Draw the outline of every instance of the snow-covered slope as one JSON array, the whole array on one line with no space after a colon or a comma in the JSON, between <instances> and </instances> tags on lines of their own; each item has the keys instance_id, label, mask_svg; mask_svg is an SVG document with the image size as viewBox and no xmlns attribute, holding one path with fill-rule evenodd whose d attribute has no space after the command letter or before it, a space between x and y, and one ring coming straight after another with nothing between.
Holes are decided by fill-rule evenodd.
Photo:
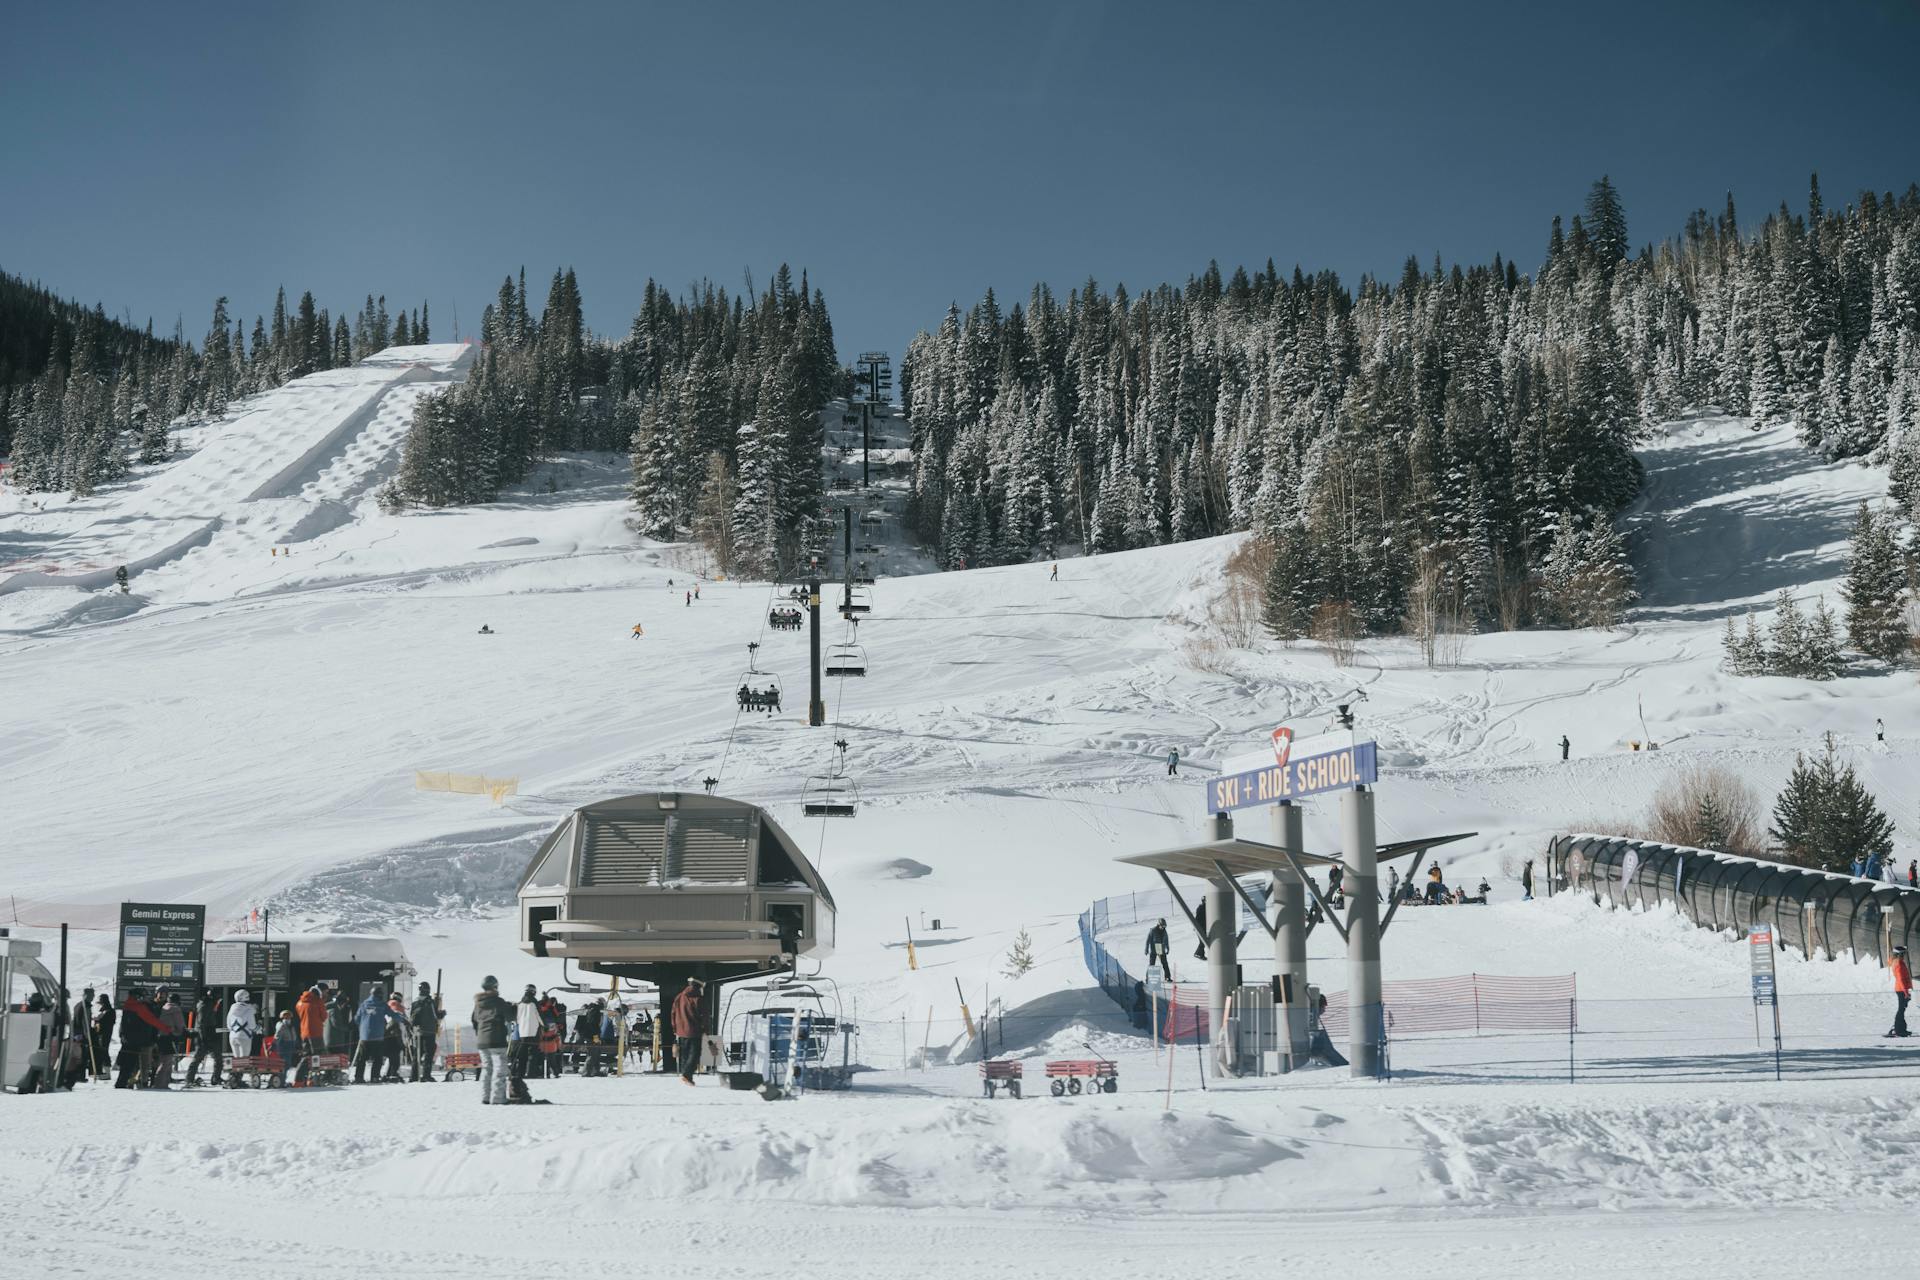
<instances>
[{"instance_id":1,"label":"snow-covered slope","mask_svg":"<svg viewBox=\"0 0 1920 1280\"><path fill-rule=\"evenodd\" d=\"M422 969L445 968L456 993L484 972L547 984L558 972L515 951L511 920L492 912L541 832L573 804L718 775L722 793L769 805L822 866L842 910L834 974L867 1023L867 1059L890 1068L959 1035L953 982L1006 1015L1011 1048L1075 1053L1088 1037L1126 1063L1119 1097L998 1112L972 1101L970 1067L884 1074L858 1095L805 1102L825 1115L631 1081L557 1087L564 1104L476 1128L459 1090L423 1103L327 1098L326 1138L259 1137L281 1114L272 1098L193 1100L190 1118L128 1123L133 1100L75 1101L82 1137L54 1122L25 1131L22 1155L81 1217L106 1209L85 1188L111 1184L143 1210L203 1222L195 1197L215 1189L291 1240L316 1176L333 1204L403 1204L432 1213L456 1241L529 1204L568 1227L601 1226L600 1197L665 1198L729 1257L767 1260L734 1205L805 1206L791 1232L853 1275L940 1261L953 1274L1069 1274L1097 1254L1103 1275L1160 1272L1193 1259L1332 1261L1357 1208L1380 1261L1453 1276L1605 1269L1612 1227L1553 1208L1616 1209L1698 1275L1741 1255L1763 1204L1813 1258L1909 1178L1895 1155L1917 1121L1912 1104L1839 1088L1769 1087L1730 1103L1677 1082L1595 1102L1563 1085L1358 1087L1302 1075L1288 1094L1199 1092L1188 1061L1156 1058L1089 986L1072 919L1092 898L1158 885L1112 859L1199 833L1204 774L1282 722L1313 730L1350 694L1383 749L1382 834L1481 831L1446 856L1454 875L1496 882L1493 908L1404 913L1387 941L1387 979L1472 972L1579 973L1597 1044L1627 1061L1633 1034L1687 1035L1706 1005L1657 1005L1656 996L1714 997L1744 1018L1742 949L1665 919L1613 916L1570 902L1520 904L1509 875L1551 832L1638 813L1663 777L1701 755L1732 762L1768 796L1800 747L1833 730L1896 818L1903 860L1920 838L1911 792L1920 701L1912 678L1859 669L1830 684L1731 677L1720 670L1720 618L1784 586L1831 595L1853 506L1882 492L1875 472L1810 460L1786 433L1710 417L1678 423L1646 450L1648 493L1632 518L1645 567L1643 608L1618 631L1474 636L1456 668L1427 669L1409 641L1369 641L1346 669L1309 643L1191 661L1231 538L1044 565L882 579L859 633L872 673L828 685L832 729L804 727L805 635L766 632L767 584L704 581L689 605L691 555L627 531L621 459L563 459L494 505L394 516L367 500L417 385L378 365L355 393L294 386L303 443L261 454L225 489L218 536L136 579L135 612L40 611L0 639L9 731L0 738L0 894L80 920L128 897L202 901L228 919L272 898L296 920L398 926ZM853 823L802 820L797 799L840 735L868 803ZM1782 964L1782 990L1873 1009L1884 978L1852 965ZM731 698L751 640L787 685L783 715L740 716ZM510 801L414 791L416 768L518 778ZM78 974L103 978L112 935L79 934ZM1003 977L1006 948L1024 926L1040 963L1021 979ZM1469 1222L1518 1233L1518 1215L1538 1215L1497 1258ZM1309 805L1309 841L1332 844L1336 809ZM1334 938L1315 935L1314 964L1340 987ZM441 1260L476 1267L509 1253L458 1244ZM1740 1142L1768 1154L1759 1168L1714 1154ZM918 971L904 962L907 920L921 933ZM1835 1013L1818 1030L1835 1046L1853 1033ZM290 561L267 554L307 522ZM1167 778L1162 759L1177 744L1185 776ZM1436 1239L1458 1266L1429 1266Z\"/></svg>"}]
</instances>

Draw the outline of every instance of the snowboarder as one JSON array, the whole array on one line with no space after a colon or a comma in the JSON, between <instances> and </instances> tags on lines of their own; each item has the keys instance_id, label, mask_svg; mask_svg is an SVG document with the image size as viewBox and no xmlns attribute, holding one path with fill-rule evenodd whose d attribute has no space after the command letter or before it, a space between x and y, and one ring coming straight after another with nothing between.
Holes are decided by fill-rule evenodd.
<instances>
[{"instance_id":1,"label":"snowboarder","mask_svg":"<svg viewBox=\"0 0 1920 1280\"><path fill-rule=\"evenodd\" d=\"M631 629L631 638L642 638L644 634L642 624L637 622Z\"/></svg>"},{"instance_id":2,"label":"snowboarder","mask_svg":"<svg viewBox=\"0 0 1920 1280\"><path fill-rule=\"evenodd\" d=\"M481 1060L480 1080L483 1092L482 1102L506 1104L508 1100L507 1058L508 1028L514 1017L514 1007L499 995L497 978L489 975L483 979L481 991L477 994L471 1019Z\"/></svg>"},{"instance_id":3,"label":"snowboarder","mask_svg":"<svg viewBox=\"0 0 1920 1280\"><path fill-rule=\"evenodd\" d=\"M488 635L495 634L488 624L483 624L481 628L479 629L478 634L483 635Z\"/></svg>"},{"instance_id":4,"label":"snowboarder","mask_svg":"<svg viewBox=\"0 0 1920 1280\"><path fill-rule=\"evenodd\" d=\"M1570 747L1570 740L1564 733L1559 743L1562 761L1565 762L1569 759Z\"/></svg>"},{"instance_id":5,"label":"snowboarder","mask_svg":"<svg viewBox=\"0 0 1920 1280\"><path fill-rule=\"evenodd\" d=\"M1892 1029L1886 1034L1890 1037L1906 1038L1910 1036L1906 1021L1906 1012L1911 997L1912 985L1911 971L1907 958L1907 950L1904 945L1894 946L1891 968L1892 979L1896 997L1896 1011Z\"/></svg>"},{"instance_id":6,"label":"snowboarder","mask_svg":"<svg viewBox=\"0 0 1920 1280\"><path fill-rule=\"evenodd\" d=\"M444 1004L433 992L430 984L422 980L418 988L418 995L410 1008L410 1018L414 1033L414 1052L410 1078L411 1082L430 1081L437 1048L438 1029L445 1016Z\"/></svg>"},{"instance_id":7,"label":"snowboarder","mask_svg":"<svg viewBox=\"0 0 1920 1280\"><path fill-rule=\"evenodd\" d=\"M1167 927L1165 918L1160 918L1150 930L1146 939L1146 950L1149 970L1157 963L1161 970L1163 978L1168 984L1172 983L1169 963L1170 947Z\"/></svg>"},{"instance_id":8,"label":"snowboarder","mask_svg":"<svg viewBox=\"0 0 1920 1280\"><path fill-rule=\"evenodd\" d=\"M127 568L123 565L116 568L114 577L116 584L124 595L130 591Z\"/></svg>"},{"instance_id":9,"label":"snowboarder","mask_svg":"<svg viewBox=\"0 0 1920 1280\"><path fill-rule=\"evenodd\" d=\"M1168 776L1178 776L1179 752L1177 747L1169 750L1167 757L1167 768Z\"/></svg>"},{"instance_id":10,"label":"snowboarder","mask_svg":"<svg viewBox=\"0 0 1920 1280\"><path fill-rule=\"evenodd\" d=\"M1533 859L1529 858L1525 861L1521 875L1521 881L1523 888L1523 901L1531 901L1533 897L1533 886L1534 882Z\"/></svg>"},{"instance_id":11,"label":"snowboarder","mask_svg":"<svg viewBox=\"0 0 1920 1280\"><path fill-rule=\"evenodd\" d=\"M676 1064L683 1082L690 1086L694 1086L693 1075L699 1064L701 1047L702 1015L701 1005L704 991L704 981L693 977L675 998L671 1007L671 1017L675 1040Z\"/></svg>"}]
</instances>

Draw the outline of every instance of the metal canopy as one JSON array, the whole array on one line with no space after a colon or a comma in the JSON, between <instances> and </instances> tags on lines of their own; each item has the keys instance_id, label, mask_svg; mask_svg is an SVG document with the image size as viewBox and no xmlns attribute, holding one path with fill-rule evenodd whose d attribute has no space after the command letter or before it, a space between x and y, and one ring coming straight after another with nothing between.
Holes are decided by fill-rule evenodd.
<instances>
[{"instance_id":1,"label":"metal canopy","mask_svg":"<svg viewBox=\"0 0 1920 1280\"><path fill-rule=\"evenodd\" d=\"M1345 866L1339 858L1302 852L1291 856L1280 847L1238 837L1123 857L1118 862L1208 880L1221 880L1223 871L1229 878L1279 870L1291 866ZM1382 861L1414 854L1440 845L1468 838L1475 833L1464 833L1397 842L1378 847L1377 857Z\"/></svg>"}]
</instances>

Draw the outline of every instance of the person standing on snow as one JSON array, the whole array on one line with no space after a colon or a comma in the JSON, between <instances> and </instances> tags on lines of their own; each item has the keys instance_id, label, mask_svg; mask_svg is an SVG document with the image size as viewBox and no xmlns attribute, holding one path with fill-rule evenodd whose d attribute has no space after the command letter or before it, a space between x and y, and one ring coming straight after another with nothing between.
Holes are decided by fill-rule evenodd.
<instances>
[{"instance_id":1,"label":"person standing on snow","mask_svg":"<svg viewBox=\"0 0 1920 1280\"><path fill-rule=\"evenodd\" d=\"M1559 743L1562 761L1565 762L1569 759L1570 747L1570 740L1564 733Z\"/></svg>"},{"instance_id":2,"label":"person standing on snow","mask_svg":"<svg viewBox=\"0 0 1920 1280\"><path fill-rule=\"evenodd\" d=\"M141 1089L148 1087L156 1043L165 1030L164 1024L149 1004L143 990L134 989L123 1004L120 1024L121 1044L118 1075L114 1087Z\"/></svg>"},{"instance_id":3,"label":"person standing on snow","mask_svg":"<svg viewBox=\"0 0 1920 1280\"><path fill-rule=\"evenodd\" d=\"M95 1079L106 1079L111 1073L111 1060L109 1052L112 1041L117 1015L107 994L103 993L97 996L91 1027L94 1043Z\"/></svg>"},{"instance_id":4,"label":"person standing on snow","mask_svg":"<svg viewBox=\"0 0 1920 1280\"><path fill-rule=\"evenodd\" d=\"M476 1034L476 1045L481 1057L480 1081L483 1093L482 1104L508 1103L507 1047L509 1026L514 1017L514 1007L499 995L497 978L489 975L483 981L481 990L475 998L471 1024Z\"/></svg>"},{"instance_id":5,"label":"person standing on snow","mask_svg":"<svg viewBox=\"0 0 1920 1280\"><path fill-rule=\"evenodd\" d=\"M216 1087L221 1084L224 1055L222 1006L217 993L211 989L204 989L194 1007L192 1018L192 1031L194 1051L187 1067L185 1085L190 1088L199 1087L197 1078L201 1063L211 1055L212 1062L209 1084Z\"/></svg>"},{"instance_id":6,"label":"person standing on snow","mask_svg":"<svg viewBox=\"0 0 1920 1280\"><path fill-rule=\"evenodd\" d=\"M397 990L388 997L387 1008L390 1015L385 1035L386 1072L382 1078L384 1082L401 1082L400 1065L405 1050L406 1036L410 1025L406 1004Z\"/></svg>"},{"instance_id":7,"label":"person standing on snow","mask_svg":"<svg viewBox=\"0 0 1920 1280\"><path fill-rule=\"evenodd\" d=\"M1172 983L1169 964L1170 950L1170 942L1165 918L1160 918L1147 934L1146 949L1149 970L1158 963L1164 979L1168 984Z\"/></svg>"},{"instance_id":8,"label":"person standing on snow","mask_svg":"<svg viewBox=\"0 0 1920 1280\"><path fill-rule=\"evenodd\" d=\"M295 1083L304 1084L309 1080L312 1058L324 1051L328 1013L324 984L317 984L301 994L295 1006L301 1043L298 1067L295 1078Z\"/></svg>"},{"instance_id":9,"label":"person standing on snow","mask_svg":"<svg viewBox=\"0 0 1920 1280\"><path fill-rule=\"evenodd\" d=\"M252 1057L254 1049L254 1042L259 1030L257 1012L250 1000L249 991L242 989L235 993L233 1004L229 1009L226 1021L230 1053L233 1058Z\"/></svg>"},{"instance_id":10,"label":"person standing on snow","mask_svg":"<svg viewBox=\"0 0 1920 1280\"><path fill-rule=\"evenodd\" d=\"M510 1064L512 1078L522 1080L531 1077L532 1057L538 1050L543 1024L538 992L534 984L527 984L518 1003L514 1006L517 1038L513 1043Z\"/></svg>"},{"instance_id":11,"label":"person standing on snow","mask_svg":"<svg viewBox=\"0 0 1920 1280\"><path fill-rule=\"evenodd\" d=\"M287 1072L300 1059L301 1039L294 1011L289 1009L281 1012L271 1043L271 1049L279 1062L278 1074L281 1085L286 1084Z\"/></svg>"},{"instance_id":12,"label":"person standing on snow","mask_svg":"<svg viewBox=\"0 0 1920 1280\"><path fill-rule=\"evenodd\" d=\"M1051 566L1050 581L1058 581L1058 566L1056 562Z\"/></svg>"},{"instance_id":13,"label":"person standing on snow","mask_svg":"<svg viewBox=\"0 0 1920 1280\"><path fill-rule=\"evenodd\" d=\"M437 1049L437 1038L439 1027L445 1016L444 1006L426 981L419 982L418 994L409 1011L415 1039L415 1051L410 1078L412 1082L430 1081Z\"/></svg>"},{"instance_id":14,"label":"person standing on snow","mask_svg":"<svg viewBox=\"0 0 1920 1280\"><path fill-rule=\"evenodd\" d=\"M1907 882L1909 887L1920 887L1920 859L1910 860L1907 872Z\"/></svg>"},{"instance_id":15,"label":"person standing on snow","mask_svg":"<svg viewBox=\"0 0 1920 1280\"><path fill-rule=\"evenodd\" d=\"M1168 776L1178 776L1178 768L1180 756L1177 747L1169 750L1167 757L1167 768Z\"/></svg>"},{"instance_id":16,"label":"person standing on snow","mask_svg":"<svg viewBox=\"0 0 1920 1280\"><path fill-rule=\"evenodd\" d=\"M692 592L689 590L685 592L685 605L690 608L692 601Z\"/></svg>"},{"instance_id":17,"label":"person standing on snow","mask_svg":"<svg viewBox=\"0 0 1920 1280\"><path fill-rule=\"evenodd\" d=\"M354 1012L359 1041L354 1057L354 1084L367 1084L366 1072L370 1065L372 1071L372 1083L380 1083L381 1064L386 1055L385 1042L388 1022L393 1016L387 1004L384 991L376 985Z\"/></svg>"},{"instance_id":18,"label":"person standing on snow","mask_svg":"<svg viewBox=\"0 0 1920 1280\"><path fill-rule=\"evenodd\" d=\"M1896 995L1896 1011L1892 1029L1886 1034L1890 1037L1905 1038L1910 1036L1906 1021L1906 1013L1912 992L1912 977L1905 945L1894 946L1891 970L1893 984Z\"/></svg>"},{"instance_id":19,"label":"person standing on snow","mask_svg":"<svg viewBox=\"0 0 1920 1280\"><path fill-rule=\"evenodd\" d=\"M671 1007L671 1019L675 1037L676 1061L682 1081L690 1086L694 1085L693 1075L699 1064L701 1050L703 981L694 977L675 998Z\"/></svg>"},{"instance_id":20,"label":"person standing on snow","mask_svg":"<svg viewBox=\"0 0 1920 1280\"><path fill-rule=\"evenodd\" d=\"M338 1054L350 1054L354 1046L352 1006L349 994L344 987L332 993L329 1001L326 1034L327 1047L330 1052Z\"/></svg>"},{"instance_id":21,"label":"person standing on snow","mask_svg":"<svg viewBox=\"0 0 1920 1280\"><path fill-rule=\"evenodd\" d=\"M1521 875L1521 881L1523 888L1523 901L1531 901L1533 897L1534 874L1532 858L1528 858L1524 863Z\"/></svg>"}]
</instances>

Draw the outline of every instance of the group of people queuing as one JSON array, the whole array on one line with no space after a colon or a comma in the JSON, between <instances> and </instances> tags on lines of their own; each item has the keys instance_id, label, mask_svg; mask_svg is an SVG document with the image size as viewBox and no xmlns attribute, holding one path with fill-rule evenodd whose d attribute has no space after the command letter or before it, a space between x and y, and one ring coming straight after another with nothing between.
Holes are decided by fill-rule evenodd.
<instances>
[{"instance_id":1,"label":"group of people queuing","mask_svg":"<svg viewBox=\"0 0 1920 1280\"><path fill-rule=\"evenodd\" d=\"M1864 856L1857 856L1851 860L1850 868L1852 876L1898 885L1903 883L1910 888L1920 888L1920 859L1911 859L1903 872L1899 867L1896 860L1875 853Z\"/></svg>"},{"instance_id":2,"label":"group of people queuing","mask_svg":"<svg viewBox=\"0 0 1920 1280\"><path fill-rule=\"evenodd\" d=\"M500 994L498 979L488 974L476 995L470 1022L480 1060L478 1071L484 1104L525 1104L533 1101L525 1081L558 1076L569 1069L588 1077L607 1075L623 1050L639 1064L665 1068L668 1060L661 1022L643 1009L632 1009L608 999L592 999L570 1017L568 1007L550 992L544 994L528 983L517 1002L509 1002ZM693 978L677 996L666 1019L673 1034L672 1061L685 1083L691 1085L702 1054L704 982Z\"/></svg>"},{"instance_id":3,"label":"group of people queuing","mask_svg":"<svg viewBox=\"0 0 1920 1280\"><path fill-rule=\"evenodd\" d=\"M230 1000L219 989L200 989L189 1008L175 989L134 987L116 1007L109 995L87 988L71 1010L73 1033L61 1075L62 1085L111 1078L117 1088L140 1090L202 1087L202 1067L207 1067L206 1086L306 1085L330 1055L339 1067L351 1060L356 1084L400 1081L403 1063L411 1062L411 1081L431 1080L444 1005L424 981L412 1003L377 986L357 1002L350 991L318 981L275 1017L264 1014L248 989L233 990Z\"/></svg>"}]
</instances>

